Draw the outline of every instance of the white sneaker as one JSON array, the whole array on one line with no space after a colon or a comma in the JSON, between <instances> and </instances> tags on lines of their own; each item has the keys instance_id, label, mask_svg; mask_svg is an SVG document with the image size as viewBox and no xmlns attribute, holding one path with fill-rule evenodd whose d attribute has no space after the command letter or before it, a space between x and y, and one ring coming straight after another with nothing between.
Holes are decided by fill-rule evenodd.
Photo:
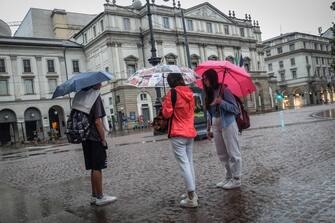
<instances>
[{"instance_id":1,"label":"white sneaker","mask_svg":"<svg viewBox=\"0 0 335 223\"><path fill-rule=\"evenodd\" d=\"M216 184L216 187L221 188L231 180L231 178L225 178L224 180Z\"/></svg>"},{"instance_id":2,"label":"white sneaker","mask_svg":"<svg viewBox=\"0 0 335 223\"><path fill-rule=\"evenodd\" d=\"M241 181L240 179L236 179L232 178L233 179L229 179L231 180L223 186L221 187L224 189L230 189L239 188L241 185Z\"/></svg>"},{"instance_id":3,"label":"white sneaker","mask_svg":"<svg viewBox=\"0 0 335 223\"><path fill-rule=\"evenodd\" d=\"M187 197L184 199L180 201L180 206L183 207L193 208L198 207L198 198L196 194L195 194L193 198L194 199L190 199Z\"/></svg>"},{"instance_id":4,"label":"white sneaker","mask_svg":"<svg viewBox=\"0 0 335 223\"><path fill-rule=\"evenodd\" d=\"M181 199L186 199L188 197L187 193L185 193L181 195L180 198ZM198 197L196 193L194 193L194 199L195 197L198 201Z\"/></svg>"},{"instance_id":5,"label":"white sneaker","mask_svg":"<svg viewBox=\"0 0 335 223\"><path fill-rule=\"evenodd\" d=\"M96 198L95 205L100 206L108 204L113 202L117 200L117 197L113 196L109 196L105 195L100 199Z\"/></svg>"}]
</instances>

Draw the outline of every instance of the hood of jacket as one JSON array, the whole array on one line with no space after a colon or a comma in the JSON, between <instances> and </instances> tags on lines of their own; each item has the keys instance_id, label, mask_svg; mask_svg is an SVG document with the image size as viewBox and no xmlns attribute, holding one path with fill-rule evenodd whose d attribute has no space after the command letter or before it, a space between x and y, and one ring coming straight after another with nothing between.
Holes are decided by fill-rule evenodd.
<instances>
[{"instance_id":1,"label":"hood of jacket","mask_svg":"<svg viewBox=\"0 0 335 223\"><path fill-rule=\"evenodd\" d=\"M189 101L194 100L193 97L193 93L191 89L187 86L177 86L175 89L178 94L178 96L182 97L186 102L191 102Z\"/></svg>"}]
</instances>

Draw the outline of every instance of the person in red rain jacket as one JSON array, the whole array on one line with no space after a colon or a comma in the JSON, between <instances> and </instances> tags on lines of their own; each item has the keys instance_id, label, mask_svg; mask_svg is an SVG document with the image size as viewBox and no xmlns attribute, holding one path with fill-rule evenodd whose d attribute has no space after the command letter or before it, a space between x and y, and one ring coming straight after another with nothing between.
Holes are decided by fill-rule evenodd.
<instances>
[{"instance_id":1,"label":"person in red rain jacket","mask_svg":"<svg viewBox=\"0 0 335 223\"><path fill-rule=\"evenodd\" d=\"M172 122L169 126L170 140L175 157L180 167L182 175L186 184L187 193L182 195L182 199L180 203L182 207L198 207L198 197L195 191L195 177L193 163L192 151L194 139L197 133L194 127L194 102L193 93L189 87L185 85L182 75L179 73L170 73L167 78L167 81L170 87L175 89L177 96L175 106L173 109L171 98L171 91L169 91L162 104L162 111L164 118L172 118Z\"/></svg>"}]
</instances>

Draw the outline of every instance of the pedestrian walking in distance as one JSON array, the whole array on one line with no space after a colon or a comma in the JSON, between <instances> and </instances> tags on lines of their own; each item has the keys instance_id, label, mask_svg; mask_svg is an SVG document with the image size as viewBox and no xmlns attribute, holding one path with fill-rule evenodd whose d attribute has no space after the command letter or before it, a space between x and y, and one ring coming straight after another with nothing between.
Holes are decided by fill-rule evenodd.
<instances>
[{"instance_id":1,"label":"pedestrian walking in distance","mask_svg":"<svg viewBox=\"0 0 335 223\"><path fill-rule=\"evenodd\" d=\"M170 120L168 127L168 134L172 147L173 152L177 162L181 170L182 177L184 178L187 193L182 195L180 203L182 207L198 207L198 197L196 193L195 176L193 164L192 150L193 146L194 138L196 135L196 131L194 127L194 104L193 93L189 87L185 85L182 75L179 73L170 73L167 78L167 81L171 89L165 98L162 107L162 111L164 118L169 118Z\"/></svg>"},{"instance_id":2,"label":"pedestrian walking in distance","mask_svg":"<svg viewBox=\"0 0 335 223\"><path fill-rule=\"evenodd\" d=\"M240 147L238 139L238 128L235 118L235 116L241 112L233 95L227 86L218 83L218 76L215 70L210 69L204 72L202 81L203 83L205 94L205 105L207 112L207 118L208 116L207 124L208 137L209 139L213 136L210 131L212 127L215 146L217 151L218 156L226 171L226 174L221 182L217 183L217 187L225 189L231 189L241 187L241 158Z\"/></svg>"},{"instance_id":3,"label":"pedestrian walking in distance","mask_svg":"<svg viewBox=\"0 0 335 223\"><path fill-rule=\"evenodd\" d=\"M91 170L91 183L92 189L91 204L94 204L98 206L104 205L112 202L116 200L117 198L113 196L109 196L103 193L102 184L102 169L107 168L107 157L106 153L107 145L104 128L103 119L106 115L100 94L101 84L97 84L92 87L89 87L78 92L74 97L72 109L77 110L84 112L88 114L89 128L89 133L87 139L82 142L86 170Z\"/></svg>"}]
</instances>

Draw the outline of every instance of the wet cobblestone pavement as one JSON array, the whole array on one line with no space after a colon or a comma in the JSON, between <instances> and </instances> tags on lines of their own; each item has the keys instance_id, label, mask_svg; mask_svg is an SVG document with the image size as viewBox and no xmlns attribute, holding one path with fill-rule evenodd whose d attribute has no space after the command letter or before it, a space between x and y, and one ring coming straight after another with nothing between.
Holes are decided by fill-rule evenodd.
<instances>
[{"instance_id":1,"label":"wet cobblestone pavement","mask_svg":"<svg viewBox=\"0 0 335 223\"><path fill-rule=\"evenodd\" d=\"M252 116L252 128L244 132L240 138L242 147L243 167L242 188L229 191L215 188L215 184L222 178L222 167L219 162L213 144L206 140L196 142L194 148L194 157L197 189L201 206L197 209L183 209L179 207L179 195L184 192L183 181L165 136L153 137L147 132L129 136L120 136L109 141L110 147L108 151L109 167L104 173L104 187L106 193L118 196L118 201L108 206L96 207L89 205L90 186L89 173L84 170L83 155L79 145L65 145L57 147L45 147L0 153L0 223L15 222L71 222L224 222L335 222L335 121L330 117L318 117L320 112L335 109L335 105L325 105Z\"/></svg>"}]
</instances>

